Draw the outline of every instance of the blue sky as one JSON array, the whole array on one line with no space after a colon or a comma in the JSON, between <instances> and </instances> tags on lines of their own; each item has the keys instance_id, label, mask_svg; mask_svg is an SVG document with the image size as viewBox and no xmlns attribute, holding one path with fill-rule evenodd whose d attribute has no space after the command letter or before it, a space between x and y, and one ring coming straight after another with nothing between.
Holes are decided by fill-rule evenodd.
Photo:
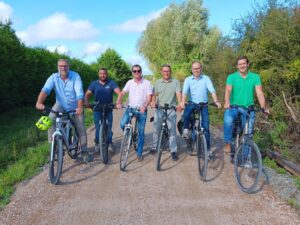
<instances>
[{"instance_id":1,"label":"blue sky","mask_svg":"<svg viewBox=\"0 0 300 225\"><path fill-rule=\"evenodd\" d=\"M158 17L161 11L173 2L182 3L183 0L115 0L95 1L97 0L23 0L0 0L0 20L10 18L13 23L13 28L16 32L19 38L28 46L35 46L44 47L52 51L57 50L68 54L73 57L79 58L88 63L95 61L104 50L111 47L116 50L124 60L130 63L140 63L144 68L144 73L149 72L144 60L138 53L136 47L137 41L147 24L150 20ZM251 8L255 4L255 0L203 0L203 6L209 10L209 26L217 26L225 35L230 32L232 22L236 19L241 17L252 11Z\"/></svg>"}]
</instances>

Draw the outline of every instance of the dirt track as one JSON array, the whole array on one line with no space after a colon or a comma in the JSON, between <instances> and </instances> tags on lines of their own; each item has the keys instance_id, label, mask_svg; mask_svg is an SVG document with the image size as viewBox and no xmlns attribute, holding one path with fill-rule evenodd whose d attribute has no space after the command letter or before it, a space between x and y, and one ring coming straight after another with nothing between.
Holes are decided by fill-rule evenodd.
<instances>
[{"instance_id":1,"label":"dirt track","mask_svg":"<svg viewBox=\"0 0 300 225\"><path fill-rule=\"evenodd\" d=\"M236 185L233 174L233 167L222 153L222 136L217 129L211 129L213 147L218 153L218 159L211 166L209 176L212 180L205 183L199 180L195 156L188 156L185 151L185 145L178 135L179 153L179 160L173 163L168 152L163 155L162 172L155 171L155 156L148 154L152 137L152 124L147 123L144 153L144 159L141 163L136 160L134 155L130 158L131 162L126 172L120 172L119 167L119 156L118 151L121 141L122 134L119 128L119 121L122 111L116 111L114 119L114 141L117 152L112 156L109 164L105 166L96 153L94 161L86 165L73 161L66 156L60 185L53 186L48 180L48 169L34 178L19 185L9 205L0 212L0 224L24 225L63 224L73 225L80 224L138 225L149 224L172 224L176 225L191 224L300 224L300 217L291 207L277 197L266 184L259 193L249 195L241 192ZM90 151L93 152L93 129L90 129L89 135ZM152 115L150 110L148 118Z\"/></svg>"}]
</instances>

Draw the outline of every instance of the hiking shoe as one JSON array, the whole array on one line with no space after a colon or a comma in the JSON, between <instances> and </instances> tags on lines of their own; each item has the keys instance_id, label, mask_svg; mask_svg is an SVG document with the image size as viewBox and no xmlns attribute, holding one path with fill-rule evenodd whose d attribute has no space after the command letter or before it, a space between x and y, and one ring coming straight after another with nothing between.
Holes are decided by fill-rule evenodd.
<instances>
[{"instance_id":1,"label":"hiking shoe","mask_svg":"<svg viewBox=\"0 0 300 225\"><path fill-rule=\"evenodd\" d=\"M108 151L113 154L114 153L114 149L112 144L109 144L108 147Z\"/></svg>"},{"instance_id":2,"label":"hiking shoe","mask_svg":"<svg viewBox=\"0 0 300 225\"><path fill-rule=\"evenodd\" d=\"M183 132L183 133L182 137L186 139L189 139L190 137L190 133L188 129L184 129Z\"/></svg>"},{"instance_id":3,"label":"hiking shoe","mask_svg":"<svg viewBox=\"0 0 300 225\"><path fill-rule=\"evenodd\" d=\"M82 159L81 157L81 162L86 164L91 161L92 161L92 159L90 155L89 155L87 151L83 151L82 153L81 151Z\"/></svg>"},{"instance_id":4,"label":"hiking shoe","mask_svg":"<svg viewBox=\"0 0 300 225\"><path fill-rule=\"evenodd\" d=\"M176 152L172 152L171 155L171 157L173 161L177 161L178 159L177 153Z\"/></svg>"}]
</instances>

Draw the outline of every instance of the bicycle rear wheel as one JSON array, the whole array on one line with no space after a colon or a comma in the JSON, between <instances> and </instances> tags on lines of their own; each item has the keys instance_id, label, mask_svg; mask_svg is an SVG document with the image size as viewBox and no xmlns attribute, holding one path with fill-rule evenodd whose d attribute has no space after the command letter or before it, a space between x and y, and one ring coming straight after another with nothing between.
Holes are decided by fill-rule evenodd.
<instances>
[{"instance_id":1,"label":"bicycle rear wheel","mask_svg":"<svg viewBox=\"0 0 300 225\"><path fill-rule=\"evenodd\" d=\"M242 144L239 146L235 155L234 162L234 171L235 177L239 187L242 191L247 193L251 193L255 191L259 182L262 172L262 162L261 155L259 149L255 143L251 140L247 140L246 143Z\"/></svg>"},{"instance_id":2,"label":"bicycle rear wheel","mask_svg":"<svg viewBox=\"0 0 300 225\"><path fill-rule=\"evenodd\" d=\"M127 160L129 152L130 146L131 137L130 132L131 132L128 128L126 131L125 129L124 135L121 146L120 153L120 170L123 171L124 171L127 165Z\"/></svg>"},{"instance_id":3,"label":"bicycle rear wheel","mask_svg":"<svg viewBox=\"0 0 300 225\"><path fill-rule=\"evenodd\" d=\"M80 151L79 139L79 135L75 127L76 126L72 126L69 131L69 146L71 146L71 149L67 150L67 152L70 158L73 159L77 159L78 155Z\"/></svg>"},{"instance_id":4,"label":"bicycle rear wheel","mask_svg":"<svg viewBox=\"0 0 300 225\"><path fill-rule=\"evenodd\" d=\"M49 178L51 183L56 185L59 181L62 172L63 160L63 150L62 137L59 135L55 135L53 138L51 153L50 159L49 174Z\"/></svg>"},{"instance_id":5,"label":"bicycle rear wheel","mask_svg":"<svg viewBox=\"0 0 300 225\"><path fill-rule=\"evenodd\" d=\"M208 163L208 156L206 139L204 135L205 134L197 134L196 139L197 160L199 174L202 181L205 181L206 179Z\"/></svg>"},{"instance_id":6,"label":"bicycle rear wheel","mask_svg":"<svg viewBox=\"0 0 300 225\"><path fill-rule=\"evenodd\" d=\"M100 156L105 165L106 164L108 163L108 141L106 125L104 123L106 122L103 122L100 127L99 138L100 154Z\"/></svg>"},{"instance_id":7,"label":"bicycle rear wheel","mask_svg":"<svg viewBox=\"0 0 300 225\"><path fill-rule=\"evenodd\" d=\"M159 136L159 138L157 146L157 156L156 165L156 169L158 172L161 168L160 162L161 160L161 155L165 144L166 138L165 132L162 129Z\"/></svg>"}]
</instances>

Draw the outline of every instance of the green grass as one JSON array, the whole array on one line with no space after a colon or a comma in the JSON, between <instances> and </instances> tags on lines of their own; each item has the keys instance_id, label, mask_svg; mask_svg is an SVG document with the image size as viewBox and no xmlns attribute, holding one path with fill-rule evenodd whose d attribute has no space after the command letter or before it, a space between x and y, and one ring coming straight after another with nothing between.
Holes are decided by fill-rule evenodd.
<instances>
[{"instance_id":1,"label":"green grass","mask_svg":"<svg viewBox=\"0 0 300 225\"><path fill-rule=\"evenodd\" d=\"M273 160L268 157L265 157L263 160L263 164L268 167L275 170L277 173L281 174L285 174L287 173L285 169L277 165L277 163Z\"/></svg>"},{"instance_id":2,"label":"green grass","mask_svg":"<svg viewBox=\"0 0 300 225\"><path fill-rule=\"evenodd\" d=\"M47 136L47 132L42 132L35 128L35 123L42 114L38 112L33 108L25 108L23 109L18 109L11 112L0 115L0 122L1 126L0 133L1 137L0 144L0 209L9 203L10 197L14 190L14 185L26 179L28 179L40 172L43 165L48 162L50 144L46 140ZM85 126L88 127L93 123L93 116L91 110L85 110Z\"/></svg>"}]
</instances>

